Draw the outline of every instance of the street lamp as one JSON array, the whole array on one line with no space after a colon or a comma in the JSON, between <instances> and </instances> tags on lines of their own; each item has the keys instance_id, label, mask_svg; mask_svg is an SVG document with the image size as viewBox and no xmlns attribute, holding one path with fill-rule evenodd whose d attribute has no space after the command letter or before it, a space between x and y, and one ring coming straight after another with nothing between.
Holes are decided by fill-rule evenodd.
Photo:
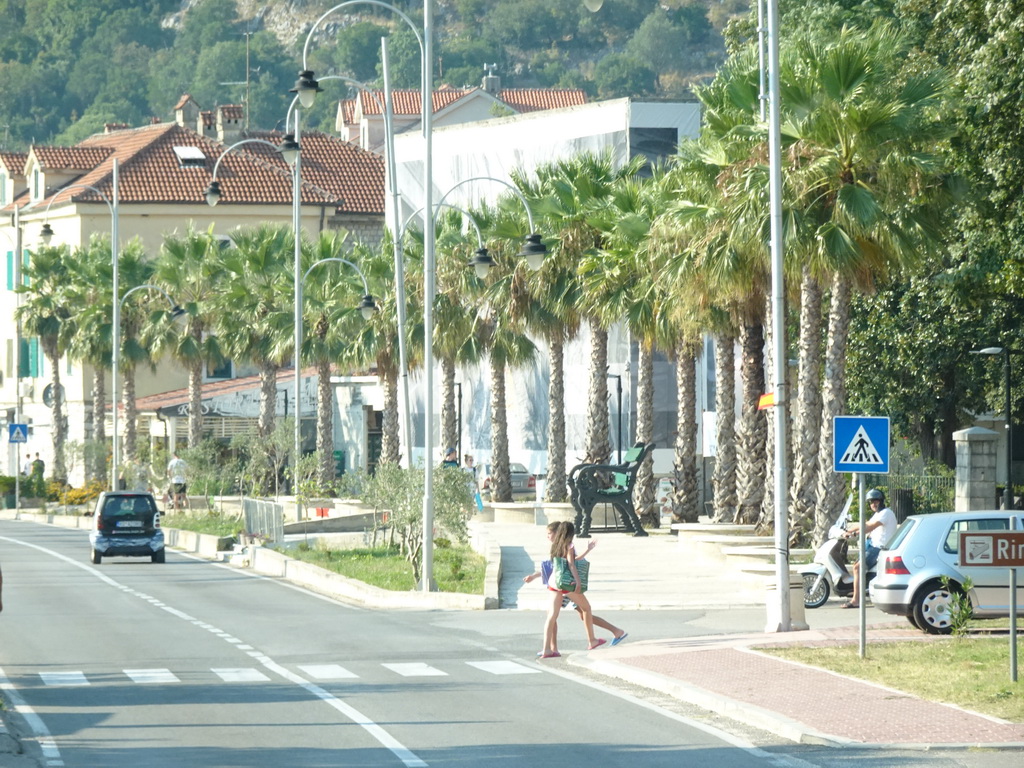
<instances>
[{"instance_id":1,"label":"street lamp","mask_svg":"<svg viewBox=\"0 0 1024 768\"><path fill-rule=\"evenodd\" d=\"M130 289L120 300L115 302L115 311L116 323L113 327L112 364L113 373L112 378L112 408L114 416L112 440L113 446L111 476L111 490L117 490L117 478L120 456L117 413L118 409L118 382L117 373L119 369L120 355L120 323L121 311L125 302L131 294L144 289L157 291L163 295L171 309L171 316L173 320L184 315L184 310L173 301L166 291L158 286L150 284L144 284Z\"/></svg>"},{"instance_id":2,"label":"street lamp","mask_svg":"<svg viewBox=\"0 0 1024 768\"><path fill-rule=\"evenodd\" d=\"M1011 365L1010 356L1015 352L1007 347L986 347L975 353L985 355L1003 355L1003 363L1005 398L1006 430L1006 483L1003 496L1003 509L1008 510L1013 509L1012 456L1012 426L1011 409L1012 405L1011 388Z\"/></svg>"},{"instance_id":3,"label":"street lamp","mask_svg":"<svg viewBox=\"0 0 1024 768\"><path fill-rule=\"evenodd\" d=\"M422 591L433 591L433 438L431 427L433 408L433 354L431 341L433 330L433 305L436 279L435 230L433 217L428 215L425 219L424 234L424 328L426 342L424 346L425 396L425 448L423 514L423 532L424 540L421 587ZM318 89L313 73L308 66L308 48L314 32L327 16L345 7L360 4L367 4L385 8L397 14L410 28L420 45L421 59L421 89L422 129L424 140L424 167L423 194L425 211L433 211L432 134L433 113L432 96L433 65L432 58L432 0L423 0L423 36L410 18L395 6L376 0L350 0L328 10L315 21L307 36L303 49L302 71L295 87L296 92L310 94L314 97Z\"/></svg>"},{"instance_id":4,"label":"street lamp","mask_svg":"<svg viewBox=\"0 0 1024 768\"><path fill-rule=\"evenodd\" d=\"M117 376L117 354L119 343L120 307L118 300L119 290L119 213L118 209L119 195L119 164L116 156L112 161L112 191L110 200L96 187L85 184L75 184L63 188L52 197L44 211L44 222L41 232L41 237L45 245L49 245L54 233L48 222L49 209L61 194L76 189L88 189L100 196L107 206L111 216L112 299L112 331L113 335L112 384L113 391L112 426L113 433L112 450L111 490L116 490L116 476L119 459L119 449L117 441L118 425L118 412L116 396Z\"/></svg>"}]
</instances>

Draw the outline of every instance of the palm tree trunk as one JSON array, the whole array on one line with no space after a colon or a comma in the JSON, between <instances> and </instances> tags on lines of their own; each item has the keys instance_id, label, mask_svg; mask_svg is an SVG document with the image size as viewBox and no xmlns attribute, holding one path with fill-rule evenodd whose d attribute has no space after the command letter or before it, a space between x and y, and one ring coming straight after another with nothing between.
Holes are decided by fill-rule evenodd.
<instances>
[{"instance_id":1,"label":"palm tree trunk","mask_svg":"<svg viewBox=\"0 0 1024 768\"><path fill-rule=\"evenodd\" d=\"M736 519L737 523L754 524L758 519L763 498L767 464L765 455L766 423L763 412L757 409L759 397L764 391L764 373L763 356L764 342L763 325L744 323L740 330L742 398L739 427L737 437L738 462L737 467L737 483L738 505Z\"/></svg>"},{"instance_id":2,"label":"palm tree trunk","mask_svg":"<svg viewBox=\"0 0 1024 768\"><path fill-rule=\"evenodd\" d=\"M737 503L736 472L737 474L735 427L736 423L735 406L735 363L734 340L732 334L718 333L715 338L716 370L716 455L712 481L713 493L714 522L732 521L736 517Z\"/></svg>"},{"instance_id":3,"label":"palm tree trunk","mask_svg":"<svg viewBox=\"0 0 1024 768\"><path fill-rule=\"evenodd\" d=\"M814 526L814 512L816 504L816 485L818 461L818 441L809 438L820 433L822 412L821 381L822 296L820 285L806 266L802 276L799 344L798 379L794 433L800 438L793 447L792 475L790 485L790 527L794 535L804 540L810 535Z\"/></svg>"},{"instance_id":4,"label":"palm tree trunk","mask_svg":"<svg viewBox=\"0 0 1024 768\"><path fill-rule=\"evenodd\" d=\"M562 503L567 497L565 413L564 380L564 344L563 329L559 328L548 335L549 355L549 390L548 461L545 494L545 501L552 503Z\"/></svg>"},{"instance_id":5,"label":"palm tree trunk","mask_svg":"<svg viewBox=\"0 0 1024 768\"><path fill-rule=\"evenodd\" d=\"M392 365L377 367L381 374L383 393L382 436L381 456L378 461L385 463L399 464L401 459L399 413L398 380L399 376L397 368Z\"/></svg>"},{"instance_id":6,"label":"palm tree trunk","mask_svg":"<svg viewBox=\"0 0 1024 768\"><path fill-rule=\"evenodd\" d=\"M769 407L760 412L765 423L764 435L765 479L762 485L763 493L755 527L756 532L761 535L773 535L775 515L774 478L776 450L775 425L778 412L776 407ZM777 379L774 357L773 318L773 297L770 291L764 295L765 311L765 321L762 326L764 338L763 357L763 367L764 383L761 393L774 392ZM790 466L787 460L784 466Z\"/></svg>"},{"instance_id":7,"label":"palm tree trunk","mask_svg":"<svg viewBox=\"0 0 1024 768\"><path fill-rule=\"evenodd\" d=\"M64 452L67 430L66 420L64 416L64 399L60 379L60 361L56 341L45 342L44 352L50 364L51 376L51 390L53 394L53 399L51 407L52 429L52 441L54 458L51 475L53 479L60 481L66 481L67 473Z\"/></svg>"},{"instance_id":8,"label":"palm tree trunk","mask_svg":"<svg viewBox=\"0 0 1024 768\"><path fill-rule=\"evenodd\" d=\"M846 404L845 375L846 354L849 331L849 321L852 287L850 279L837 272L833 279L822 393L822 407L820 437L818 444L817 502L815 512L814 541L822 541L841 507L844 490L844 474L833 472L834 417L843 413Z\"/></svg>"},{"instance_id":9,"label":"palm tree trunk","mask_svg":"<svg viewBox=\"0 0 1024 768\"><path fill-rule=\"evenodd\" d=\"M696 345L686 341L680 341L676 350L677 422L673 469L672 516L674 523L697 523L699 516L699 494L696 459L697 449L696 392Z\"/></svg>"},{"instance_id":10,"label":"palm tree trunk","mask_svg":"<svg viewBox=\"0 0 1024 768\"><path fill-rule=\"evenodd\" d=\"M322 358L317 360L317 433L316 444L319 457L318 478L320 485L325 488L331 487L335 479L334 445L333 438L333 408L332 389L330 381L331 373L331 366L328 360Z\"/></svg>"},{"instance_id":11,"label":"palm tree trunk","mask_svg":"<svg viewBox=\"0 0 1024 768\"><path fill-rule=\"evenodd\" d=\"M196 448L202 440L203 419L202 404L202 385L203 363L202 359L192 360L189 369L189 380L188 384L189 400L189 429L188 444L189 448ZM197 349L201 349L203 328L200 324L194 323L191 332Z\"/></svg>"},{"instance_id":12,"label":"palm tree trunk","mask_svg":"<svg viewBox=\"0 0 1024 768\"><path fill-rule=\"evenodd\" d=\"M442 389L441 394L441 441L445 451L449 447L456 447L459 443L458 427L455 404L455 384L456 368L454 359L443 355L440 360ZM457 458L461 461L461 456Z\"/></svg>"},{"instance_id":13,"label":"palm tree trunk","mask_svg":"<svg viewBox=\"0 0 1024 768\"><path fill-rule=\"evenodd\" d=\"M505 375L505 365L492 354L490 358L491 387L492 391L492 443L491 447L492 481L491 493L493 501L507 502L512 500L512 494L509 464Z\"/></svg>"},{"instance_id":14,"label":"palm tree trunk","mask_svg":"<svg viewBox=\"0 0 1024 768\"><path fill-rule=\"evenodd\" d=\"M105 484L106 480L107 454L105 430L106 410L105 371L98 366L93 369L92 402L92 438L95 449L91 457L88 468L91 477Z\"/></svg>"},{"instance_id":15,"label":"palm tree trunk","mask_svg":"<svg viewBox=\"0 0 1024 768\"><path fill-rule=\"evenodd\" d=\"M591 337L587 417L584 463L606 464L611 454L607 380L608 364L608 335L596 319L591 319L589 323Z\"/></svg>"},{"instance_id":16,"label":"palm tree trunk","mask_svg":"<svg viewBox=\"0 0 1024 768\"><path fill-rule=\"evenodd\" d=\"M122 466L126 468L135 462L137 455L137 419L135 369L134 365L124 366L122 374L123 378L122 397L124 412L124 453Z\"/></svg>"},{"instance_id":17,"label":"palm tree trunk","mask_svg":"<svg viewBox=\"0 0 1024 768\"><path fill-rule=\"evenodd\" d=\"M277 374L280 366L268 361L263 361L259 368L260 384L260 396L259 413L257 425L257 434L261 441L269 441L274 430L277 395Z\"/></svg>"},{"instance_id":18,"label":"palm tree trunk","mask_svg":"<svg viewBox=\"0 0 1024 768\"><path fill-rule=\"evenodd\" d=\"M654 396L653 351L647 344L641 343L639 347L637 379L637 407L636 440L647 443L652 441L654 428ZM660 510L655 503L656 490L653 469L653 456L649 453L639 468L633 492L633 504L645 527L660 528Z\"/></svg>"}]
</instances>

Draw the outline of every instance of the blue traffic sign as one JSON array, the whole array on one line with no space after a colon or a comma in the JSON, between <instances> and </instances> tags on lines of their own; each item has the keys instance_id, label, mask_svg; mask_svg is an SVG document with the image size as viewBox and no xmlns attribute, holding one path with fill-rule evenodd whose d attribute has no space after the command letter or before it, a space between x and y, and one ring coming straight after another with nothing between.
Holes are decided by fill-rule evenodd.
<instances>
[{"instance_id":1,"label":"blue traffic sign","mask_svg":"<svg viewBox=\"0 0 1024 768\"><path fill-rule=\"evenodd\" d=\"M12 423L8 425L9 429L9 443L26 443L28 438L28 426L25 424L16 424Z\"/></svg>"},{"instance_id":2,"label":"blue traffic sign","mask_svg":"<svg viewBox=\"0 0 1024 768\"><path fill-rule=\"evenodd\" d=\"M890 439L890 421L888 417L838 416L834 418L834 442L833 447L835 472L846 472L884 474L889 473Z\"/></svg>"}]
</instances>

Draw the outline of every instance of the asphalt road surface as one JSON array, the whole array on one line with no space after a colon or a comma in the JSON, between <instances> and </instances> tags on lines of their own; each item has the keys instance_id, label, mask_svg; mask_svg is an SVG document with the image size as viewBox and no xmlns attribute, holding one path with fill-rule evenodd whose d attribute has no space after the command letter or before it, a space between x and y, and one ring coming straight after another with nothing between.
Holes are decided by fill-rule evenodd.
<instances>
[{"instance_id":1,"label":"asphalt road surface","mask_svg":"<svg viewBox=\"0 0 1024 768\"><path fill-rule=\"evenodd\" d=\"M170 551L163 566L141 559L105 559L99 567L89 563L86 531L0 520L0 561L4 574L4 611L0 616L0 683L32 764L63 768L293 766L530 766L757 768L843 768L1017 766L1020 755L836 750L796 745L643 689L589 674L562 661L537 661L543 615L533 611L378 611L353 607L272 580ZM765 620L761 611L630 611L608 616L635 636L662 637L754 630ZM560 622L562 651L582 649L583 633L575 620ZM24 765L29 759L0 755L0 768Z\"/></svg>"}]
</instances>

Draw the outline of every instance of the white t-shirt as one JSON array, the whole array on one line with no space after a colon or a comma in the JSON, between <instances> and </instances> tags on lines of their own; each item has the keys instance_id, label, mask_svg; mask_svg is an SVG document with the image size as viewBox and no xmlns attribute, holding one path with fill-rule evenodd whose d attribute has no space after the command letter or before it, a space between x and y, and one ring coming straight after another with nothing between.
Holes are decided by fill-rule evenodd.
<instances>
[{"instance_id":1,"label":"white t-shirt","mask_svg":"<svg viewBox=\"0 0 1024 768\"><path fill-rule=\"evenodd\" d=\"M881 548L890 541L897 529L897 524L896 517L892 509L886 507L874 513L869 520L869 525L876 522L881 524L869 531L869 535L870 543L877 548Z\"/></svg>"},{"instance_id":2,"label":"white t-shirt","mask_svg":"<svg viewBox=\"0 0 1024 768\"><path fill-rule=\"evenodd\" d=\"M186 466L186 462L179 458L173 458L168 465L168 472L171 476L171 483L182 484L186 482L185 476Z\"/></svg>"}]
</instances>

